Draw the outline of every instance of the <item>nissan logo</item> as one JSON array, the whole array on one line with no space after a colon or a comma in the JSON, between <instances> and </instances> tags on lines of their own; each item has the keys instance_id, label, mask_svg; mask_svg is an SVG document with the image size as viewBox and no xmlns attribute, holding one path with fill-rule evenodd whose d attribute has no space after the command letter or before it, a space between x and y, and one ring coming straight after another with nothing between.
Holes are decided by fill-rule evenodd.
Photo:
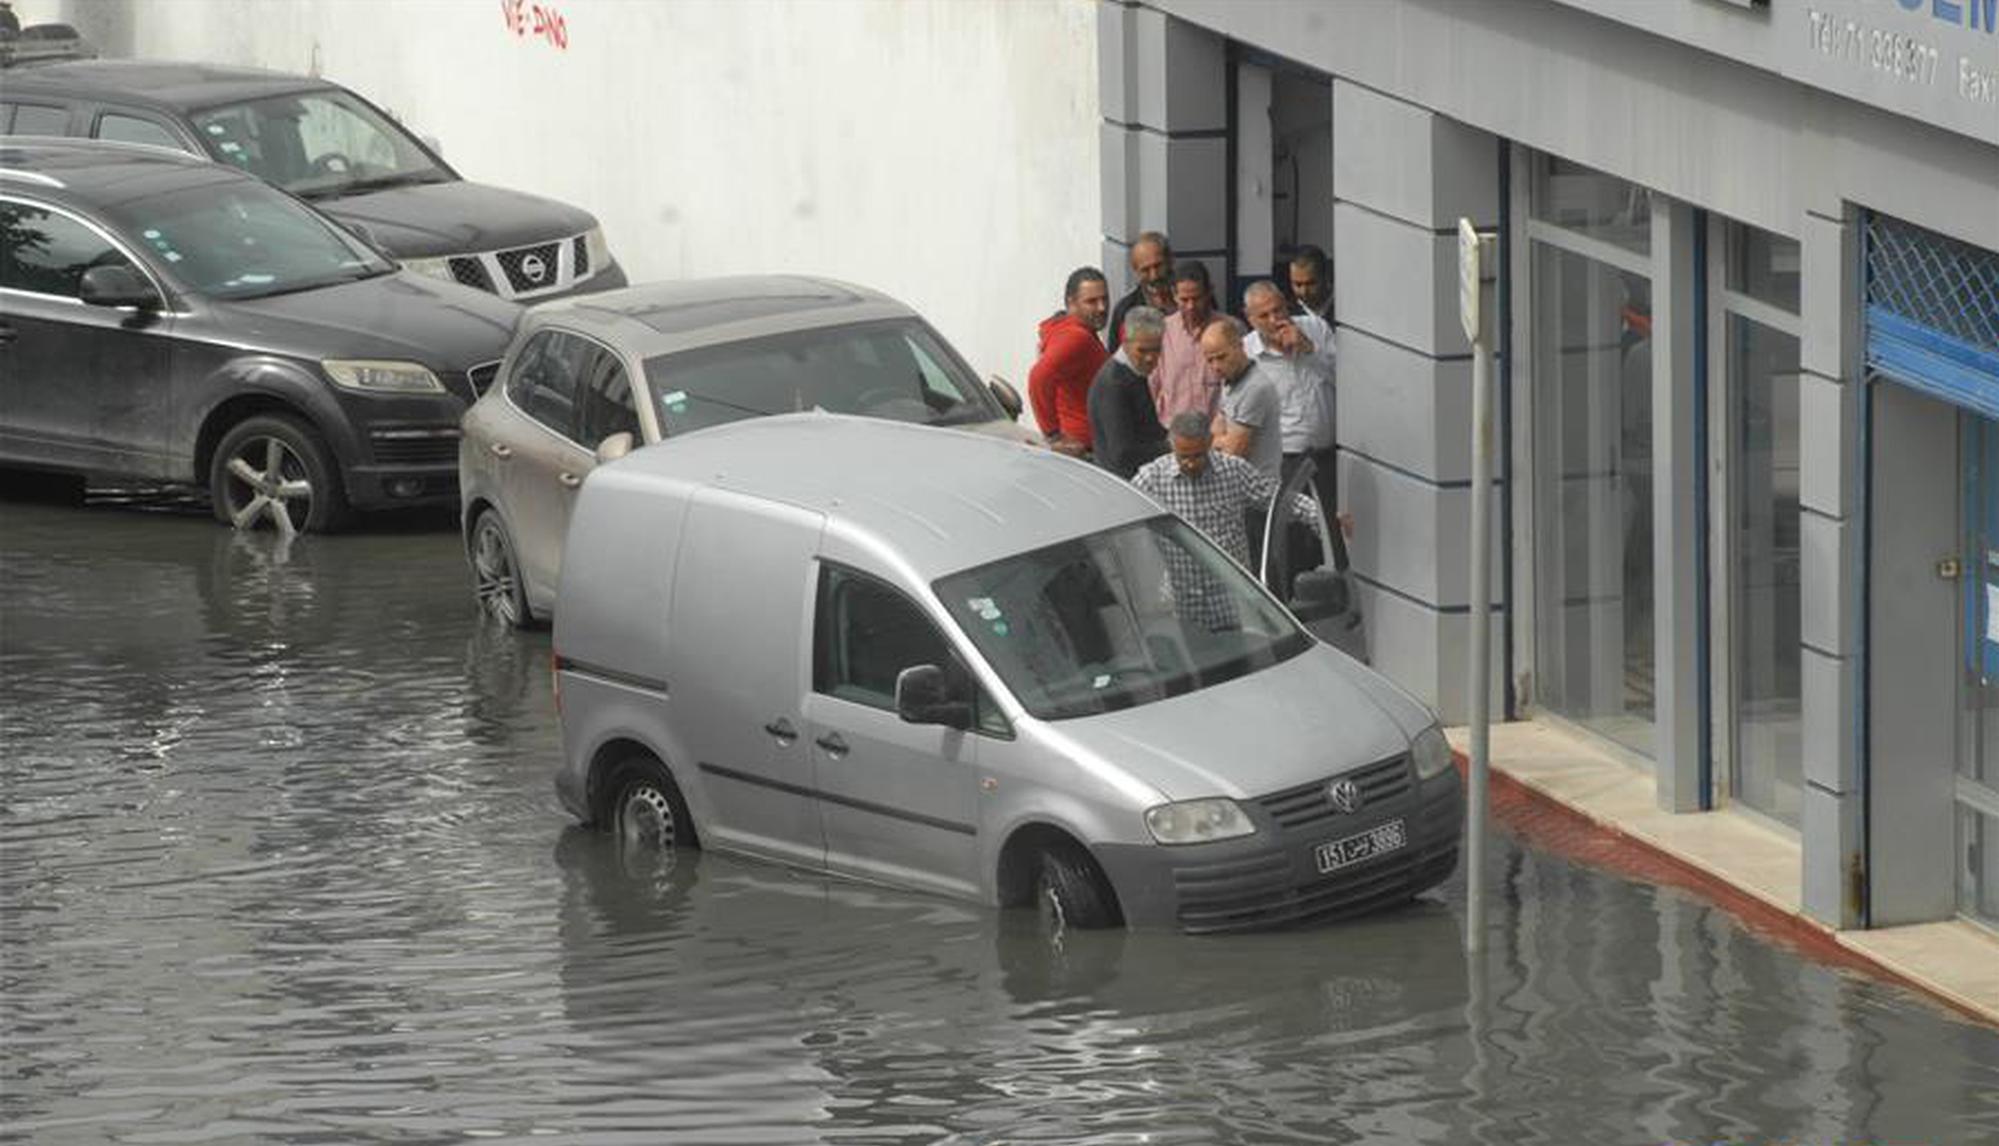
<instances>
[{"instance_id":1,"label":"nissan logo","mask_svg":"<svg viewBox=\"0 0 1999 1146\"><path fill-rule=\"evenodd\" d=\"M539 283L544 280L548 269L546 263L539 255L529 254L522 259L520 269L523 276L533 283Z\"/></svg>"},{"instance_id":2,"label":"nissan logo","mask_svg":"<svg viewBox=\"0 0 1999 1146\"><path fill-rule=\"evenodd\" d=\"M1355 781L1343 779L1331 782L1327 787L1326 794L1329 801L1339 813L1353 813L1361 807L1364 801L1362 789Z\"/></svg>"}]
</instances>

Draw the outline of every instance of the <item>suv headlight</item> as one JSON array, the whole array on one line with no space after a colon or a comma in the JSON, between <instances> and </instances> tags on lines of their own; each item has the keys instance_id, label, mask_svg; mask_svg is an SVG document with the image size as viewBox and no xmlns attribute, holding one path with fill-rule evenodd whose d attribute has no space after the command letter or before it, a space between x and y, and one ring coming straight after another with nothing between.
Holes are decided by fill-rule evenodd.
<instances>
[{"instance_id":1,"label":"suv headlight","mask_svg":"<svg viewBox=\"0 0 1999 1146\"><path fill-rule=\"evenodd\" d=\"M449 265L450 261L448 257L428 257L424 258L411 258L399 260L401 267L406 270L429 277L449 282L455 282L456 278Z\"/></svg>"},{"instance_id":2,"label":"suv headlight","mask_svg":"<svg viewBox=\"0 0 1999 1146\"><path fill-rule=\"evenodd\" d=\"M1256 826L1232 799L1212 798L1159 805L1145 812L1146 825L1157 843L1167 845L1197 844L1253 834Z\"/></svg>"},{"instance_id":3,"label":"suv headlight","mask_svg":"<svg viewBox=\"0 0 1999 1146\"><path fill-rule=\"evenodd\" d=\"M1434 724L1413 738L1410 750L1418 780L1427 780L1442 774L1453 766L1453 755L1449 744L1440 727Z\"/></svg>"},{"instance_id":4,"label":"suv headlight","mask_svg":"<svg viewBox=\"0 0 1999 1146\"><path fill-rule=\"evenodd\" d=\"M366 393L407 394L445 393L445 389L434 373L421 364L401 361L361 360L324 360L321 365L333 383L347 389Z\"/></svg>"},{"instance_id":5,"label":"suv headlight","mask_svg":"<svg viewBox=\"0 0 1999 1146\"><path fill-rule=\"evenodd\" d=\"M590 273L594 274L610 264L610 253L601 226L594 226L584 234L585 247Z\"/></svg>"}]
</instances>

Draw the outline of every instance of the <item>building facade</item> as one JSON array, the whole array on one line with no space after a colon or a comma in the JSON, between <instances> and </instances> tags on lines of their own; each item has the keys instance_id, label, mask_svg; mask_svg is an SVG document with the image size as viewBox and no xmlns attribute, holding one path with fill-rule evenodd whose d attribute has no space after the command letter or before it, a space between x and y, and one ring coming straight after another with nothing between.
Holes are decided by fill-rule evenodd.
<instances>
[{"instance_id":1,"label":"building facade","mask_svg":"<svg viewBox=\"0 0 1999 1146\"><path fill-rule=\"evenodd\" d=\"M1757 815L1800 840L1806 913L1839 928L1965 917L1999 926L1999 0L1266 0L1104 0L1099 9L1104 265L1123 272L1130 237L1155 227L1240 287L1276 273L1295 244L1323 246L1334 266L1341 485L1375 664L1460 721L1467 691L1470 347L1458 323L1455 225L1461 217L1499 235L1500 267L1490 286L1505 450L1495 481L1496 604L1492 632L1496 711L1562 725L1650 772L1664 808Z\"/></svg>"}]
</instances>

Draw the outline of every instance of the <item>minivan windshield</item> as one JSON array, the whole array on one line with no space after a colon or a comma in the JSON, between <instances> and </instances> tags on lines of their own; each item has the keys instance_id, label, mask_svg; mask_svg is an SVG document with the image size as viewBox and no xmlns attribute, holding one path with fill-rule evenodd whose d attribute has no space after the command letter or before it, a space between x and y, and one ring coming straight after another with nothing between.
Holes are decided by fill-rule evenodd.
<instances>
[{"instance_id":1,"label":"minivan windshield","mask_svg":"<svg viewBox=\"0 0 1999 1146\"><path fill-rule=\"evenodd\" d=\"M906 319L836 326L772 335L651 358L644 363L663 433L669 436L745 418L818 409L934 425L962 424L1000 419L997 405L971 373L923 322Z\"/></svg>"},{"instance_id":2,"label":"minivan windshield","mask_svg":"<svg viewBox=\"0 0 1999 1146\"><path fill-rule=\"evenodd\" d=\"M395 266L340 233L312 208L259 182L226 176L226 181L136 197L105 210L132 243L150 252L154 262L195 292L219 299L244 299L302 291L389 273Z\"/></svg>"},{"instance_id":3,"label":"minivan windshield","mask_svg":"<svg viewBox=\"0 0 1999 1146\"><path fill-rule=\"evenodd\" d=\"M1311 646L1312 638L1221 550L1179 518L1162 516L1023 553L937 580L933 586L944 606L1027 710L1041 719L1057 720L1128 708L1232 680L1293 657Z\"/></svg>"},{"instance_id":4,"label":"minivan windshield","mask_svg":"<svg viewBox=\"0 0 1999 1146\"><path fill-rule=\"evenodd\" d=\"M402 128L350 93L337 89L323 89L207 108L190 116L205 147L218 161L243 169L304 198L327 198L409 184L452 181L455 177L432 160Z\"/></svg>"}]
</instances>

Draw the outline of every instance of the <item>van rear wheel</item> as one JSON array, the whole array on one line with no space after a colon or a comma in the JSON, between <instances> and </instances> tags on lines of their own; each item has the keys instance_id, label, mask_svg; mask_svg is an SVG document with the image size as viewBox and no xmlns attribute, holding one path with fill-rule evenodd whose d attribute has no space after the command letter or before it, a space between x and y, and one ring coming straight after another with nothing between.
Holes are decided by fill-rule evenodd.
<instances>
[{"instance_id":1,"label":"van rear wheel","mask_svg":"<svg viewBox=\"0 0 1999 1146\"><path fill-rule=\"evenodd\" d=\"M1035 903L1046 930L1057 935L1069 929L1090 930L1119 926L1122 920L1115 901L1094 861L1077 846L1067 845L1049 849L1042 854L1034 890Z\"/></svg>"},{"instance_id":2,"label":"van rear wheel","mask_svg":"<svg viewBox=\"0 0 1999 1146\"><path fill-rule=\"evenodd\" d=\"M684 799L671 776L660 762L644 757L636 757L622 762L614 771L610 786L611 798L607 827L626 845L662 851L699 846Z\"/></svg>"}]
</instances>

